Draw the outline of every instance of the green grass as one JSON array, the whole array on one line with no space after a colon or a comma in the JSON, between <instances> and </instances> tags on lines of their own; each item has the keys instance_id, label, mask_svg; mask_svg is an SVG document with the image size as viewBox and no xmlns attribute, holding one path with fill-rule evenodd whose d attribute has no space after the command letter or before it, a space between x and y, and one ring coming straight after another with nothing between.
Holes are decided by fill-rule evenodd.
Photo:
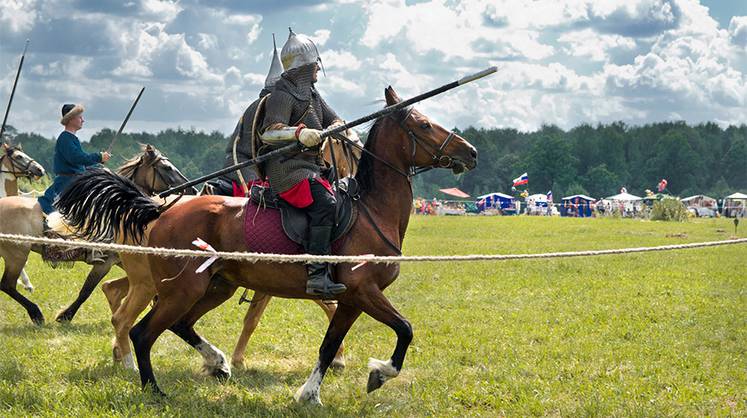
<instances>
[{"instance_id":1,"label":"green grass","mask_svg":"<svg viewBox=\"0 0 747 418\"><path fill-rule=\"evenodd\" d=\"M388 359L396 343L393 331L363 315L346 337L347 368L340 374L327 374L321 393L325 407L297 406L291 397L312 369L327 322L319 308L307 301L273 300L249 345L246 370L236 370L226 385L200 375L201 357L169 332L155 344L153 359L159 384L171 396L163 402L141 392L137 375L111 365L109 312L102 293L98 289L70 325L49 324L34 328L22 308L5 295L0 295L0 415L207 416L362 416L562 415L567 416L743 416L747 414L747 245L591 258L499 262L403 264L400 277L385 293L411 322L416 332L401 374L370 395L365 393L367 358ZM538 252L646 246L725 239L735 233L730 219L696 220L685 224L607 219L582 219L451 217L414 217L404 245L407 255ZM38 290L31 296L50 321L56 311L74 298L84 278L86 269L52 270L33 257L27 270ZM240 331L246 305L237 306L237 296L198 322L198 331L229 355Z\"/></svg>"}]
</instances>

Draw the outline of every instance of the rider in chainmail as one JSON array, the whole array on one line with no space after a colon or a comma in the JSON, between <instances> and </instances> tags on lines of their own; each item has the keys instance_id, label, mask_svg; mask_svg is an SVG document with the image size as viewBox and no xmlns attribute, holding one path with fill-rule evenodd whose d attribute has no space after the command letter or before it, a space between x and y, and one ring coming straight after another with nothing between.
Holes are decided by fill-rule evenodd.
<instances>
[{"instance_id":1,"label":"rider in chainmail","mask_svg":"<svg viewBox=\"0 0 747 418\"><path fill-rule=\"evenodd\" d=\"M285 70L265 104L265 114L260 130L264 153L296 141L304 145L303 152L291 153L265 162L264 169L271 186L283 200L294 206L305 210L309 219L309 234L304 246L307 253L317 255L330 255L331 239L335 221L335 198L329 183L321 174L323 163L320 156L321 130L337 126L344 123L325 102L314 87L321 60L316 46L310 38L296 34L291 30L288 39L281 52L281 57ZM328 298L347 290L343 284L333 282L327 263L308 263L307 267L308 277L306 293Z\"/></svg>"},{"instance_id":2,"label":"rider in chainmail","mask_svg":"<svg viewBox=\"0 0 747 418\"><path fill-rule=\"evenodd\" d=\"M264 87L259 94L259 98L250 104L238 122L226 146L225 153L224 168L255 158L252 151L253 143L252 139L255 117L262 99L272 92L283 71L283 67L280 61L273 33L273 41L274 49L270 68L266 77ZM253 166L247 166L238 170L229 172L210 182L216 194L231 196L238 196L245 197L251 184L261 180Z\"/></svg>"}]
</instances>

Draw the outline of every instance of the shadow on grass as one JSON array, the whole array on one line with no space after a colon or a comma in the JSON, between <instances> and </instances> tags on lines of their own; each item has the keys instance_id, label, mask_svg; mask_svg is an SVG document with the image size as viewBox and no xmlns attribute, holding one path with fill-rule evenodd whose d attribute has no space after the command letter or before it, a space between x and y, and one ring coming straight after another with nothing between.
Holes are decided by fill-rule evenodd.
<instances>
[{"instance_id":1,"label":"shadow on grass","mask_svg":"<svg viewBox=\"0 0 747 418\"><path fill-rule=\"evenodd\" d=\"M157 373L160 388L168 394L164 398L147 390L141 390L138 373L113 366L104 360L96 364L77 370L71 370L66 377L72 386L84 387L88 384L98 382L110 382L108 387L98 394L92 394L87 400L96 411L105 404L106 408L121 411L132 411L133 406L138 413L150 414L164 409L189 414L204 414L218 416L234 416L238 410L245 416L357 416L332 406L323 406L296 404L293 398L294 389L288 390L286 400L260 398L251 390L266 389L275 385L291 388L302 385L305 373L302 371L276 372L254 369L240 371L234 374L228 382L224 384L213 378L199 374L194 369L164 370ZM123 383L111 377L118 377L131 383ZM205 386L204 389L195 390L194 386Z\"/></svg>"},{"instance_id":2,"label":"shadow on grass","mask_svg":"<svg viewBox=\"0 0 747 418\"><path fill-rule=\"evenodd\" d=\"M42 333L49 331L64 335L109 335L111 327L110 323L106 321L75 323L66 323L60 324L52 320L50 323L49 318L44 318L48 321L42 326L35 325L30 321L24 323L0 325L0 335L12 337L37 337Z\"/></svg>"}]
</instances>

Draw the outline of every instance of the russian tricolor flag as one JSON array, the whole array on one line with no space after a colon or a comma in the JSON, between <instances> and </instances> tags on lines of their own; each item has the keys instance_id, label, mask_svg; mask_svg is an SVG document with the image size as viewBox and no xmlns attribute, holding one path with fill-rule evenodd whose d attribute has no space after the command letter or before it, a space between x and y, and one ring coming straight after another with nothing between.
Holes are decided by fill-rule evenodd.
<instances>
[{"instance_id":1,"label":"russian tricolor flag","mask_svg":"<svg viewBox=\"0 0 747 418\"><path fill-rule=\"evenodd\" d=\"M513 180L513 184L514 188L516 186L528 184L528 173L525 172L519 177Z\"/></svg>"}]
</instances>

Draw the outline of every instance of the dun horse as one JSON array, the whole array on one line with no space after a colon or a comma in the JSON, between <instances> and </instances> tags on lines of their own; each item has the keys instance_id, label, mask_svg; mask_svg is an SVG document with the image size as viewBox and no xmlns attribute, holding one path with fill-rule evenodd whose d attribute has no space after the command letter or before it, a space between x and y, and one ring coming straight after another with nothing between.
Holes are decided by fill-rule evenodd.
<instances>
[{"instance_id":1,"label":"dun horse","mask_svg":"<svg viewBox=\"0 0 747 418\"><path fill-rule=\"evenodd\" d=\"M410 109L379 119L370 130L366 148L376 159L367 154L361 159L357 178L361 186L360 204L371 217L359 216L336 253L346 255L364 254L391 255L399 252L408 224L412 206L411 171L418 168L435 167L449 168L458 173L476 166L478 151L463 138L437 125L415 110ZM99 240L114 236L120 242L137 242L149 229L149 245L155 247L190 248L195 237L201 237L221 251L247 251L247 242L236 234L243 229L244 199L210 196L198 197L161 213L157 204L137 190L132 183L106 172L99 171L86 174L75 181L60 198L58 206L68 225L88 239ZM239 285L275 296L308 299L305 289L306 273L303 264L253 263L222 260L200 273L196 272L203 259L180 260L149 255L151 274L159 296L154 306L130 333L134 346L143 387L161 393L153 373L150 351L157 338L168 328L199 351L218 351L212 345L195 332L194 325L199 318L231 297ZM367 390L373 391L400 373L409 344L413 337L411 325L391 304L382 291L398 277L399 265L373 264L351 271L350 264L338 264L334 269L336 279L348 287L339 297L339 304L320 347L318 360L309 378L295 395L296 400L320 403L319 391L323 378L347 332L362 312L390 327L398 336L392 357L386 361L371 359ZM386 103L390 105L400 101L393 88L385 89Z\"/></svg>"},{"instance_id":2,"label":"dun horse","mask_svg":"<svg viewBox=\"0 0 747 418\"><path fill-rule=\"evenodd\" d=\"M143 154L128 161L119 169L121 174L132 180L146 194L156 193L186 182L186 178L156 149L149 145L144 147ZM16 282L19 276L24 277L23 270L31 250L41 253L42 246L19 243L11 243L2 241L0 245L0 258L5 259L5 268L0 285L0 289L26 308L31 320L37 324L43 324L44 318L38 306L22 295L16 289ZM15 196L0 199L0 233L27 235L38 237L43 236L43 213L36 199ZM70 321L101 280L119 260L113 255L108 255L103 263L94 265L88 276L75 301L57 315L57 321Z\"/></svg>"},{"instance_id":3,"label":"dun horse","mask_svg":"<svg viewBox=\"0 0 747 418\"><path fill-rule=\"evenodd\" d=\"M45 175L45 169L33 159L24 153L21 146L13 146L3 143L0 158L0 198L19 195L18 184L18 179L23 178L30 178L37 179ZM20 279L24 287L27 291L32 292L34 288L23 267L20 273Z\"/></svg>"}]
</instances>

